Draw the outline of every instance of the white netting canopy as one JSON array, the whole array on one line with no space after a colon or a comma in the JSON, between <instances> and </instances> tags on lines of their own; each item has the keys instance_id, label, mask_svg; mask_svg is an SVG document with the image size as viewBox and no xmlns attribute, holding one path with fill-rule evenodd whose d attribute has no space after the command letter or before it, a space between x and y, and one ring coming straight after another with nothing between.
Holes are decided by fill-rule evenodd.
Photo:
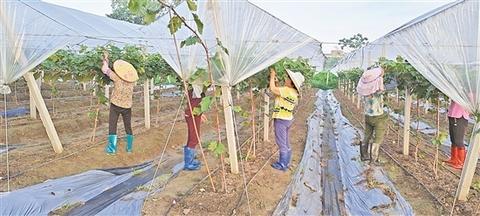
<instances>
[{"instance_id":1,"label":"white netting canopy","mask_svg":"<svg viewBox=\"0 0 480 216\"><path fill-rule=\"evenodd\" d=\"M136 43L137 39L134 38L142 34L138 30L140 26L87 13L35 0L21 1L23 0L8 0L0 2L0 84L8 84L13 82L19 78L39 64L49 56L58 50L68 45L76 45L80 44L90 46L103 45L109 43Z\"/></svg>"},{"instance_id":2,"label":"white netting canopy","mask_svg":"<svg viewBox=\"0 0 480 216\"><path fill-rule=\"evenodd\" d=\"M166 14L153 24L145 27L87 13L35 0L9 0L0 2L1 26L0 66L1 71L0 84L7 84L16 80L33 68L59 49L67 46L82 45L93 47L110 43L121 44L134 44L146 46L149 52L159 52L172 67L183 79L187 79L199 67L206 68L205 51L201 45L180 47L180 42L192 35L191 31L184 27L176 33L176 44L167 27L170 15ZM293 28L247 1L198 1L199 9L198 14L205 26L202 38L206 43L211 56L219 54L223 67L214 67L216 83L232 86L251 76L286 56L293 57L301 56L310 60L312 64L318 68L323 68L324 57L319 42ZM189 23L194 26L193 18L185 3L178 5L177 10L181 16L186 17ZM224 52L217 45L217 38L221 41L224 47L228 50L228 54ZM180 56L176 55L179 50Z\"/></svg>"},{"instance_id":3,"label":"white netting canopy","mask_svg":"<svg viewBox=\"0 0 480 216\"><path fill-rule=\"evenodd\" d=\"M211 16L216 37L222 42L224 47L228 50L228 54L220 50L224 66L223 70L217 70L220 74L222 78L219 80L221 84L232 86L240 82L290 54L302 47L313 41L313 39L288 25L256 6L247 1L232 0L228 1L214 1L210 0L207 4L208 9L207 13Z\"/></svg>"},{"instance_id":4,"label":"white netting canopy","mask_svg":"<svg viewBox=\"0 0 480 216\"><path fill-rule=\"evenodd\" d=\"M402 56L438 89L465 108L476 117L477 122L479 121L480 103L480 32L479 34L480 20L479 12L480 4L478 0L463 0L447 4L415 19L402 26L383 37L350 54L333 69L339 71L356 67L365 68L382 56L389 58L393 58L398 55ZM472 168L476 165L480 143L474 141L477 134L473 133L467 161L472 161L466 165L462 174L460 190L467 192L473 176ZM480 124L477 123L474 128L475 132L480 128ZM460 197L464 198L467 194L459 191ZM370 62L364 58L370 58Z\"/></svg>"},{"instance_id":5,"label":"white netting canopy","mask_svg":"<svg viewBox=\"0 0 480 216\"><path fill-rule=\"evenodd\" d=\"M313 40L313 41L304 46L288 56L290 58L296 58L301 57L307 59L308 59L310 65L314 67L318 71L319 71L323 70L326 58L323 52L322 51L322 43L316 40Z\"/></svg>"},{"instance_id":6,"label":"white netting canopy","mask_svg":"<svg viewBox=\"0 0 480 216\"><path fill-rule=\"evenodd\" d=\"M441 7L417 18L395 30L383 37L349 54L336 65L333 71L339 71L357 67L365 69L381 57L392 59L398 56L404 57L427 79L436 87L451 98L473 113L480 110L480 76L478 76L479 68L479 52L478 45L480 41L478 32L479 26L479 2L472 0L454 2Z\"/></svg>"},{"instance_id":7,"label":"white netting canopy","mask_svg":"<svg viewBox=\"0 0 480 216\"><path fill-rule=\"evenodd\" d=\"M323 67L324 57L318 42L247 1L240 0L220 1L198 1L198 14L205 27L201 37L207 44L210 56L219 55L220 63L213 65L215 80L218 84L232 86L242 81L281 59L290 55L299 49L307 47L306 52L301 55L297 53L296 57L300 56L311 59L317 67ZM188 78L198 67L206 67L205 52L201 45L196 45L184 47L180 47L180 42L192 35L191 31L184 27L176 33L176 44L167 27L170 17L167 13L155 23L143 29L149 42L152 51L158 51L182 78ZM193 19L185 3L180 5L175 9L181 16L185 17L191 25L195 27ZM217 44L217 38L227 50L228 54ZM176 53L178 49L180 53L180 60Z\"/></svg>"},{"instance_id":8,"label":"white netting canopy","mask_svg":"<svg viewBox=\"0 0 480 216\"><path fill-rule=\"evenodd\" d=\"M175 33L175 39L171 34L169 29L167 26L171 17L175 15L172 11L163 15L155 22L141 29L141 31L145 34L144 43L148 45L148 52L159 52L166 61L177 73L182 79L188 80L193 73L199 68L206 68L206 54L202 45L198 44L187 46L181 46L181 41L183 41L189 37L194 35L193 32L184 26ZM212 50L215 50L216 42L210 25L210 21L205 15L205 10L206 8L204 2L198 2L199 5L197 14L204 24L205 28L202 35L202 38L206 43L209 48L209 52L212 56L213 54ZM175 9L178 14L186 18L188 25L194 28L196 26L192 15L188 8L186 3L183 3L178 6Z\"/></svg>"}]
</instances>

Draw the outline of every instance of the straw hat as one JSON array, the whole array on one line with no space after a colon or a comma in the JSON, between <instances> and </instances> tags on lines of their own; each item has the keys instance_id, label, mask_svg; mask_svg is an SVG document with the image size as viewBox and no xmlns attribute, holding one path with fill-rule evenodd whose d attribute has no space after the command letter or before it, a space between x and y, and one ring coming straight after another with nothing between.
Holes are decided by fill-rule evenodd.
<instances>
[{"instance_id":1,"label":"straw hat","mask_svg":"<svg viewBox=\"0 0 480 216\"><path fill-rule=\"evenodd\" d=\"M138 74L135 68L129 63L123 60L116 60L113 65L114 71L121 79L127 82L134 82L138 80L139 79Z\"/></svg>"},{"instance_id":2,"label":"straw hat","mask_svg":"<svg viewBox=\"0 0 480 216\"><path fill-rule=\"evenodd\" d=\"M357 91L359 95L363 96L367 96L375 93L379 91L383 91L385 87L384 88L383 77L383 69L379 67L365 71L364 73L363 73L357 85Z\"/></svg>"},{"instance_id":3,"label":"straw hat","mask_svg":"<svg viewBox=\"0 0 480 216\"><path fill-rule=\"evenodd\" d=\"M286 69L287 73L295 86L300 93L300 91L302 86L305 80L304 76L299 72L293 72L288 69Z\"/></svg>"}]
</instances>

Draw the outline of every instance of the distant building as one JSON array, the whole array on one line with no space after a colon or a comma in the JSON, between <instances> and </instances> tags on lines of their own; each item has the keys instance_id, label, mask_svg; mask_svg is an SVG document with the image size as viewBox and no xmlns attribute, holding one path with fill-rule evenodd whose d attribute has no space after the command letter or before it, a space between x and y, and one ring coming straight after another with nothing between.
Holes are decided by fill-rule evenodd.
<instances>
[{"instance_id":1,"label":"distant building","mask_svg":"<svg viewBox=\"0 0 480 216\"><path fill-rule=\"evenodd\" d=\"M332 51L329 53L324 54L327 56L325 57L332 58L342 58L345 54L346 53L342 50L337 48L337 49L330 50Z\"/></svg>"}]
</instances>

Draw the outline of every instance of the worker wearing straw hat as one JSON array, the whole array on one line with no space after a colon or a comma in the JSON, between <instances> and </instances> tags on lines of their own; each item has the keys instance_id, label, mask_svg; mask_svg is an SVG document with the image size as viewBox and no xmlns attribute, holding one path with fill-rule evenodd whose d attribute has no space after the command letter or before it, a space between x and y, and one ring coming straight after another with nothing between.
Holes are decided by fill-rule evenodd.
<instances>
[{"instance_id":1,"label":"worker wearing straw hat","mask_svg":"<svg viewBox=\"0 0 480 216\"><path fill-rule=\"evenodd\" d=\"M384 70L380 67L375 67L364 72L357 85L357 92L362 97L364 105L365 123L365 131L364 140L360 145L360 155L362 161L367 161L369 160L374 163L378 163L380 145L383 143L384 136L387 129L387 124L388 116L386 111L384 111L383 93L385 89L383 80ZM370 144L371 137L374 136L372 144Z\"/></svg>"},{"instance_id":2,"label":"worker wearing straw hat","mask_svg":"<svg viewBox=\"0 0 480 216\"><path fill-rule=\"evenodd\" d=\"M136 69L129 63L123 60L116 60L113 65L114 71L109 68L108 52L105 52L103 61L102 72L110 77L110 78L114 83L114 88L110 100L109 127L108 142L105 150L107 154L114 155L117 151L117 124L119 116L122 115L123 120L126 133L126 152L131 153L133 149L133 140L134 138L132 130L131 121L133 89L134 89L135 83L138 79L138 75Z\"/></svg>"},{"instance_id":3,"label":"worker wearing straw hat","mask_svg":"<svg viewBox=\"0 0 480 216\"><path fill-rule=\"evenodd\" d=\"M285 171L288 169L292 154L289 141L289 130L293 121L293 111L298 102L300 92L302 85L305 80L304 76L298 72L293 72L287 69L287 73L288 75L285 80L285 86L279 88L276 84L276 72L274 68L270 66L270 91L276 96L273 114L275 133L275 139L279 149L279 160L271 165L274 169Z\"/></svg>"}]
</instances>

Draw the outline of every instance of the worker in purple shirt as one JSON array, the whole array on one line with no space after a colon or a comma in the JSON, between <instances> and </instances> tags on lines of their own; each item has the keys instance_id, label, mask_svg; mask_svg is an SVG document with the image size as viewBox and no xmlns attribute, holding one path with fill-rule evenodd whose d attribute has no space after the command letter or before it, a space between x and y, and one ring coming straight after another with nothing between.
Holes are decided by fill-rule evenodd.
<instances>
[{"instance_id":1,"label":"worker in purple shirt","mask_svg":"<svg viewBox=\"0 0 480 216\"><path fill-rule=\"evenodd\" d=\"M461 106L459 104L452 100L448 110L449 130L450 137L451 143L451 158L445 162L455 169L462 169L463 167L466 155L466 149L464 143L464 138L467 126L468 126L469 113Z\"/></svg>"}]
</instances>

